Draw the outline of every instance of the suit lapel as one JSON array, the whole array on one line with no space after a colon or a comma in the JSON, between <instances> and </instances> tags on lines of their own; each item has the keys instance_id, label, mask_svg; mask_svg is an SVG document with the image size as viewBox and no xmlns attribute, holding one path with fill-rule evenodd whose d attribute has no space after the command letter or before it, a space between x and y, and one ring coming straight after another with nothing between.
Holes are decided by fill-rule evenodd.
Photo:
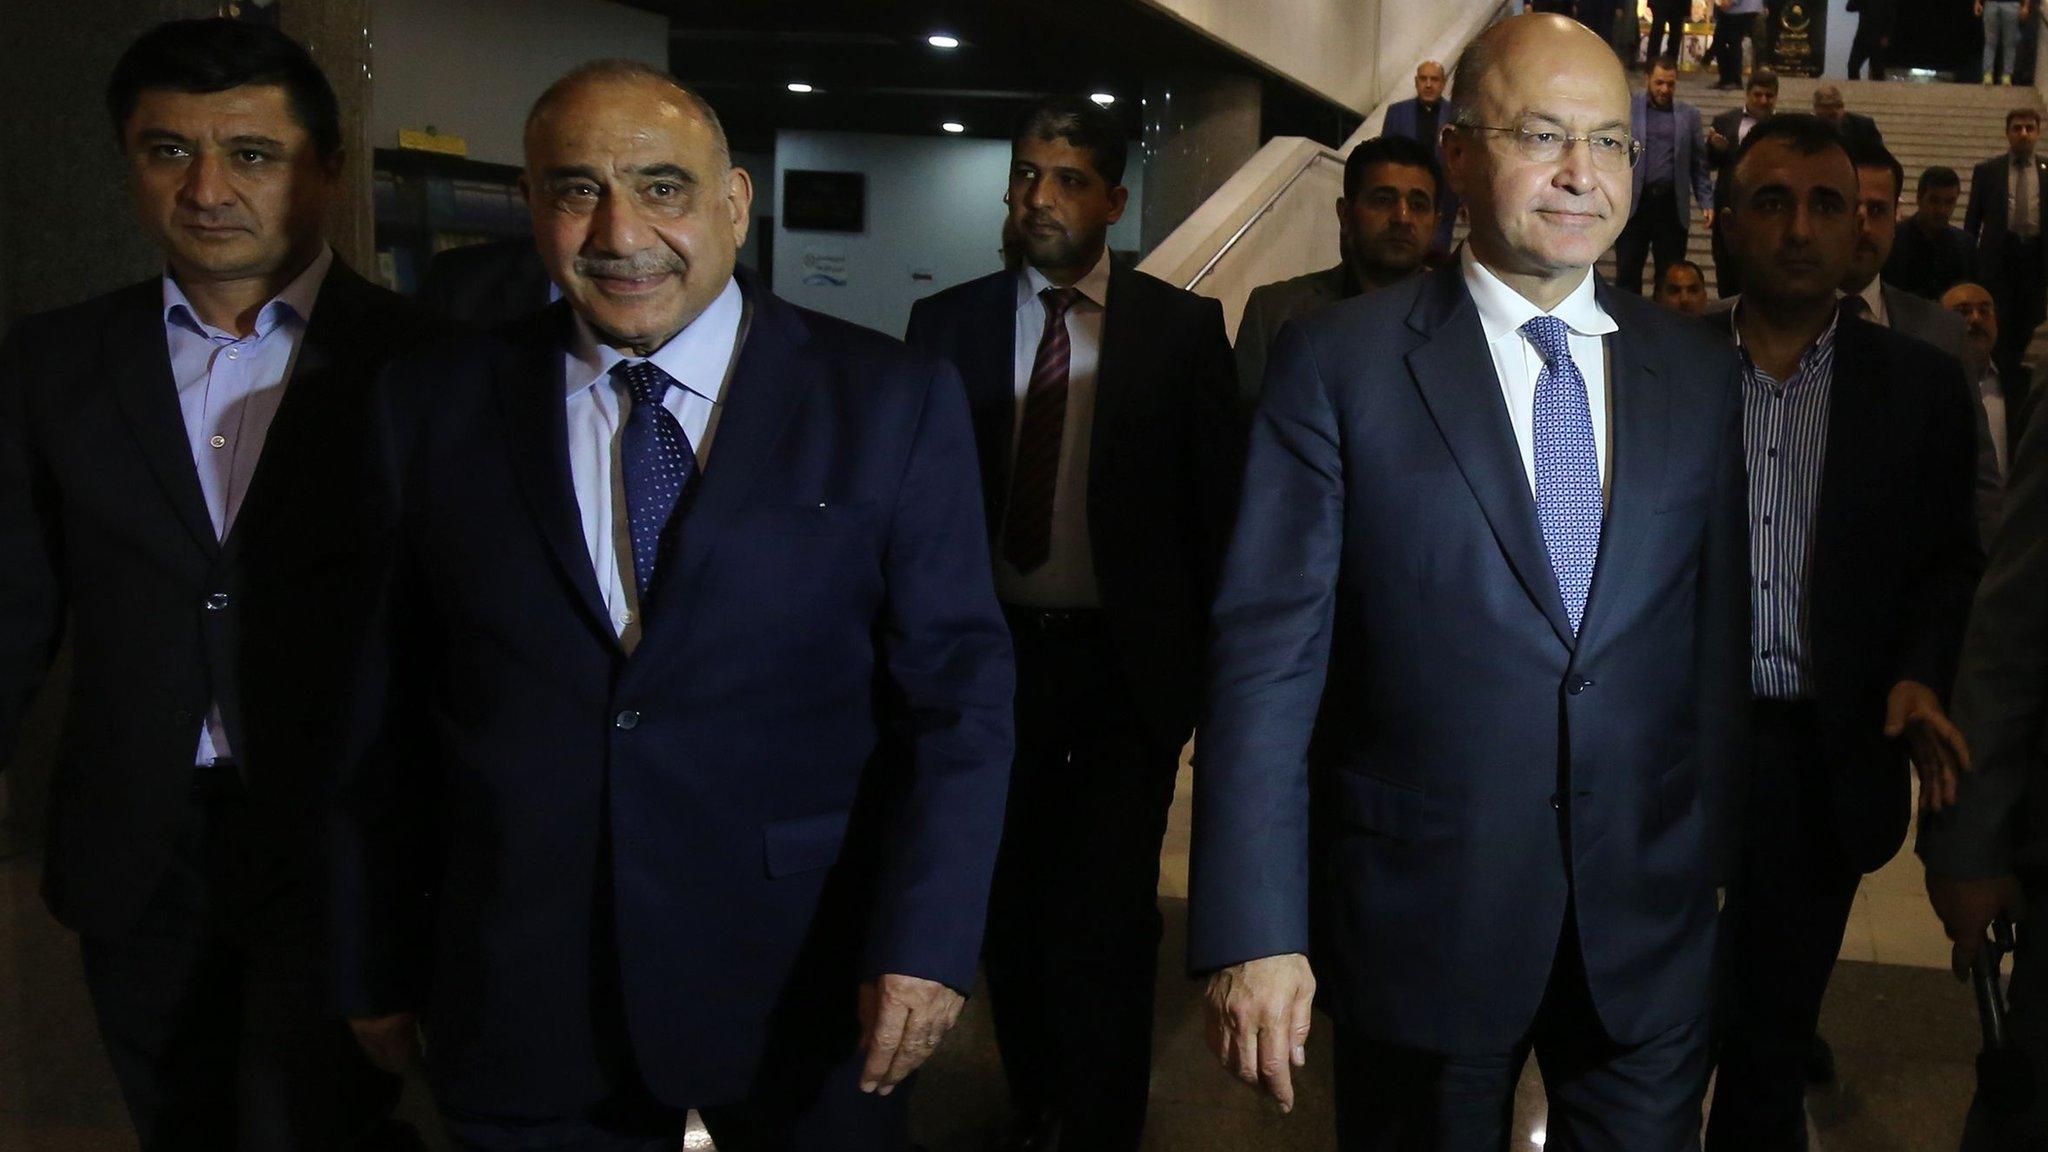
<instances>
[{"instance_id":1,"label":"suit lapel","mask_svg":"<svg viewBox=\"0 0 2048 1152\"><path fill-rule=\"evenodd\" d=\"M988 442L982 445L987 481L988 526L992 534L1000 523L999 513L1009 485L1010 452L1016 418L1015 350L1017 305L1015 273L1004 273L989 278L986 293L976 301L968 340L974 367L965 380L973 409L985 415L977 424L987 429Z\"/></svg>"},{"instance_id":2,"label":"suit lapel","mask_svg":"<svg viewBox=\"0 0 2048 1152\"><path fill-rule=\"evenodd\" d=\"M1475 305L1464 287L1461 265L1453 260L1430 274L1408 323L1428 340L1405 357L1424 401L1521 584L1568 649L1576 643L1541 532L1534 501Z\"/></svg>"},{"instance_id":3,"label":"suit lapel","mask_svg":"<svg viewBox=\"0 0 2048 1152\"><path fill-rule=\"evenodd\" d=\"M1657 495L1665 490L1664 477L1668 458L1669 396L1659 380L1656 356L1641 345L1642 333L1635 326L1623 324L1605 341L1609 381L1609 494L1598 559L1580 632L1581 640L1598 635L1598 629L1617 609L1654 518ZM1617 311L1610 288L1602 282L1597 288L1600 303L1612 317Z\"/></svg>"},{"instance_id":4,"label":"suit lapel","mask_svg":"<svg viewBox=\"0 0 2048 1152\"><path fill-rule=\"evenodd\" d=\"M508 431L513 467L541 534L590 623L613 644L617 642L583 535L568 456L566 404L561 361L567 344L570 315L567 305L559 302L520 322L508 333L509 352L497 367L495 380Z\"/></svg>"},{"instance_id":5,"label":"suit lapel","mask_svg":"<svg viewBox=\"0 0 2048 1152\"><path fill-rule=\"evenodd\" d=\"M1135 385L1133 366L1143 359L1132 345L1147 329L1136 273L1111 256L1108 296L1099 352L1090 440L1091 473L1098 477L1113 466L1115 434L1113 426ZM1100 487L1099 482L1091 482L1091 490Z\"/></svg>"},{"instance_id":6,"label":"suit lapel","mask_svg":"<svg viewBox=\"0 0 2048 1152\"><path fill-rule=\"evenodd\" d=\"M1821 483L1815 515L1814 592L1810 598L1816 603L1834 602L1821 588L1834 575L1825 562L1828 557L1855 553L1850 544L1861 518L1858 498L1862 493L1882 492L1885 487L1877 470L1885 456L1880 440L1884 431L1879 416L1885 405L1888 375L1874 359L1871 335L1877 326L1868 321L1846 317L1839 321L1831 381Z\"/></svg>"},{"instance_id":7,"label":"suit lapel","mask_svg":"<svg viewBox=\"0 0 2048 1152\"><path fill-rule=\"evenodd\" d=\"M220 547L204 497L179 402L164 326L159 283L150 281L133 289L134 301L124 309L105 346L119 406L142 455L156 477L177 516L210 562L219 555Z\"/></svg>"}]
</instances>

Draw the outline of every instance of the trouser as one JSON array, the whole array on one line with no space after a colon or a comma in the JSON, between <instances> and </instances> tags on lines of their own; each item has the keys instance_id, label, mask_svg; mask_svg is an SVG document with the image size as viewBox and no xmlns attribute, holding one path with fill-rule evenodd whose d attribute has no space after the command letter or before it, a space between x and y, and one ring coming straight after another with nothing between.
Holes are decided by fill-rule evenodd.
<instances>
[{"instance_id":1,"label":"trouser","mask_svg":"<svg viewBox=\"0 0 2048 1152\"><path fill-rule=\"evenodd\" d=\"M2048 990L2041 987L2043 957L2038 942L2031 938L2044 930L2030 925L2021 927L2008 990L2007 1037L2030 1065L2029 1091L2019 1107L2010 1110L1996 1106L1980 1086L1969 1111L1960 1147L1963 1152L2035 1152L2048 1146L2048 1004L2042 1001ZM2037 908L2048 906L2048 876L2024 874L2019 878L2027 906Z\"/></svg>"},{"instance_id":2,"label":"trouser","mask_svg":"<svg viewBox=\"0 0 2048 1152\"><path fill-rule=\"evenodd\" d=\"M1678 57L1682 48L1686 8L1683 4L1653 3L1651 9L1651 23L1646 47L1647 55L1645 63L1652 63L1666 56Z\"/></svg>"},{"instance_id":3,"label":"trouser","mask_svg":"<svg viewBox=\"0 0 2048 1152\"><path fill-rule=\"evenodd\" d=\"M2001 246L1999 269L1988 285L1994 296L2000 324L1998 354L2015 362L2022 356L2044 318L2044 281L2048 281L2048 260L2040 235L2029 239L2007 233Z\"/></svg>"},{"instance_id":4,"label":"trouser","mask_svg":"<svg viewBox=\"0 0 2048 1152\"><path fill-rule=\"evenodd\" d=\"M800 1099L774 1098L700 1109L700 1118L720 1152L904 1152L908 1149L907 1100L915 1076L886 1097L858 1092L858 1074L865 1057L857 1053L825 1077L823 1090ZM491 1117L443 1107L443 1124L457 1148L472 1152L676 1152L682 1142L688 1111L654 1101L640 1086L630 1086L588 1110L573 1116L538 1118Z\"/></svg>"},{"instance_id":5,"label":"trouser","mask_svg":"<svg viewBox=\"0 0 2048 1152\"><path fill-rule=\"evenodd\" d=\"M270 1152L417 1147L415 1135L390 1120L402 1083L367 1064L343 1020L329 1010L323 959L320 890L310 851L291 861L276 849L278 818L251 807L232 764L196 769L170 868L135 929L115 939L85 937L80 943L85 979L117 1082L144 1152Z\"/></svg>"},{"instance_id":6,"label":"trouser","mask_svg":"<svg viewBox=\"0 0 2048 1152\"><path fill-rule=\"evenodd\" d=\"M1756 20L1756 13L1733 14L1723 12L1717 16L1711 50L1719 64L1719 81L1724 84L1739 85L1742 81L1743 45L1752 33Z\"/></svg>"},{"instance_id":7,"label":"trouser","mask_svg":"<svg viewBox=\"0 0 2048 1152\"><path fill-rule=\"evenodd\" d=\"M1621 1045L1607 1037L1592 1002L1573 918L1568 917L1542 1005L1527 1037L1508 1052L1446 1056L1388 1045L1340 1023L1336 1032L1335 1074L1338 1145L1341 1152L1507 1152L1516 1089L1521 1070L1532 1052L1540 1065L1549 1106L1546 1147L1564 1152L1675 1152L1698 1149L1700 1108L1709 1070L1708 1024L1704 1018L1681 1024L1638 1045Z\"/></svg>"},{"instance_id":8,"label":"trouser","mask_svg":"<svg viewBox=\"0 0 2048 1152\"><path fill-rule=\"evenodd\" d=\"M1868 61L1871 80L1885 80L1886 46L1883 41L1888 37L1888 30L1867 14L1860 16L1848 60L1848 78L1860 80L1864 63Z\"/></svg>"},{"instance_id":9,"label":"trouser","mask_svg":"<svg viewBox=\"0 0 2048 1152\"><path fill-rule=\"evenodd\" d=\"M1988 77L1998 74L2010 79L2015 71L2020 39L2020 3L2016 0L1987 0L1983 7L1982 24L1984 41L1982 63L1984 76Z\"/></svg>"},{"instance_id":10,"label":"trouser","mask_svg":"<svg viewBox=\"0 0 2048 1152\"><path fill-rule=\"evenodd\" d=\"M1654 268L1658 276L1667 265L1685 257L1688 231L1678 212L1676 192L1671 184L1645 185L1643 197L1615 242L1616 264L1615 287L1639 295L1643 294L1643 271L1646 258L1654 252Z\"/></svg>"},{"instance_id":11,"label":"trouser","mask_svg":"<svg viewBox=\"0 0 2048 1152\"><path fill-rule=\"evenodd\" d=\"M1062 1152L1133 1151L1139 1146L1149 1093L1157 949L1162 926L1157 904L1158 863L1180 750L1147 730L1100 611L1050 612L1010 608L1018 672L1016 720L1018 744L992 894L984 959L996 1036L1015 1109L1025 1119L1058 1121Z\"/></svg>"},{"instance_id":12,"label":"trouser","mask_svg":"<svg viewBox=\"0 0 2048 1152\"><path fill-rule=\"evenodd\" d=\"M1711 1152L1777 1152L1805 1147L1804 1069L1816 1032L1821 1006L1861 878L1861 871L1844 859L1832 826L1830 783L1822 756L1817 708L1810 703L1757 702L1754 709L1755 762L1743 826L1742 857L1722 915L1725 937L1717 1042L1719 1070L1706 1140Z\"/></svg>"}]
</instances>

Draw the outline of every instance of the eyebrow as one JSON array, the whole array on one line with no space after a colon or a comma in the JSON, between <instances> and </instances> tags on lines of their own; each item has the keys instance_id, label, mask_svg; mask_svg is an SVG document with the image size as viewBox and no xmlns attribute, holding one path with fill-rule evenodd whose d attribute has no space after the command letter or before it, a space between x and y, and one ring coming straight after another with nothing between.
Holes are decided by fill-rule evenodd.
<instances>
[{"instance_id":1,"label":"eyebrow","mask_svg":"<svg viewBox=\"0 0 2048 1152\"><path fill-rule=\"evenodd\" d=\"M1567 117L1540 110L1527 110L1522 115L1522 120L1537 119L1562 127L1569 127ZM1617 118L1598 123L1587 129L1587 131L1606 131L1626 128L1624 122Z\"/></svg>"},{"instance_id":2,"label":"eyebrow","mask_svg":"<svg viewBox=\"0 0 2048 1152\"><path fill-rule=\"evenodd\" d=\"M628 169L629 174L673 179L688 184L698 184L697 176L678 165L664 162ZM545 178L550 181L569 179L583 179L601 183L604 177L596 168L585 165L554 166L546 170Z\"/></svg>"}]
</instances>

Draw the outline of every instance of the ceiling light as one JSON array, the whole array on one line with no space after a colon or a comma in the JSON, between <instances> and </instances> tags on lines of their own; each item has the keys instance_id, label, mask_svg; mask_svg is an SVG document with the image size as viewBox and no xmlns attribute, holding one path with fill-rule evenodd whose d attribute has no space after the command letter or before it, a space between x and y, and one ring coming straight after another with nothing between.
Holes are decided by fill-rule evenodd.
<instances>
[{"instance_id":1,"label":"ceiling light","mask_svg":"<svg viewBox=\"0 0 2048 1152\"><path fill-rule=\"evenodd\" d=\"M1107 107L1115 103L1116 98L1113 94L1105 92L1098 92L1090 95L1089 99L1100 106Z\"/></svg>"},{"instance_id":2,"label":"ceiling light","mask_svg":"<svg viewBox=\"0 0 2048 1152\"><path fill-rule=\"evenodd\" d=\"M926 38L927 44L932 47L947 50L956 49L961 45L958 38L952 35L944 33L933 33Z\"/></svg>"},{"instance_id":3,"label":"ceiling light","mask_svg":"<svg viewBox=\"0 0 2048 1152\"><path fill-rule=\"evenodd\" d=\"M965 125L959 122L953 121L943 122L941 126L945 132L955 134L965 133L966 129Z\"/></svg>"},{"instance_id":4,"label":"ceiling light","mask_svg":"<svg viewBox=\"0 0 2048 1152\"><path fill-rule=\"evenodd\" d=\"M814 88L811 84L803 82L791 82L786 85L788 91L792 93L803 94L813 93Z\"/></svg>"}]
</instances>

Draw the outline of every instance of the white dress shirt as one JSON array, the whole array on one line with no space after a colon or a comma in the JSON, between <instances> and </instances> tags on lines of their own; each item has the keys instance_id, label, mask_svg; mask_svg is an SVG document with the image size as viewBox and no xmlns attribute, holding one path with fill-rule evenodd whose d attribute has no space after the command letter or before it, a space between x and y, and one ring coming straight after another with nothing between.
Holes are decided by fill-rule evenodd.
<instances>
[{"instance_id":1,"label":"white dress shirt","mask_svg":"<svg viewBox=\"0 0 2048 1152\"><path fill-rule=\"evenodd\" d=\"M1090 450L1101 344L1110 280L1110 258L1106 249L1095 267L1072 286L1081 293L1064 317L1070 344L1068 388L1047 561L1029 574L1018 572L1004 556L998 532L994 571L999 598L1008 604L1049 609L1099 607L1100 599L1088 530L1087 505ZM1046 310L1038 293L1053 285L1043 274L1027 265L1019 275L1013 357L1015 408L1011 459L1021 432L1028 386L1045 328Z\"/></svg>"},{"instance_id":2,"label":"white dress shirt","mask_svg":"<svg viewBox=\"0 0 2048 1152\"><path fill-rule=\"evenodd\" d=\"M1980 403L1985 412L1998 476L2002 482L2009 474L2009 452L2006 407L1998 368L1995 364L1987 364L1977 383Z\"/></svg>"},{"instance_id":3,"label":"white dress shirt","mask_svg":"<svg viewBox=\"0 0 2048 1152\"><path fill-rule=\"evenodd\" d=\"M163 318L173 378L200 486L217 540L226 540L256 471L271 423L279 409L320 290L335 258L332 249L324 247L306 269L259 310L251 334L243 338L203 322L170 272L162 278ZM195 765L210 765L233 754L217 703L210 707L195 750Z\"/></svg>"},{"instance_id":4,"label":"white dress shirt","mask_svg":"<svg viewBox=\"0 0 2048 1152\"><path fill-rule=\"evenodd\" d=\"M1858 294L1864 301L1868 308L1866 318L1883 327L1890 328L1889 318L1882 290L1883 284L1881 275L1872 279Z\"/></svg>"},{"instance_id":5,"label":"white dress shirt","mask_svg":"<svg viewBox=\"0 0 2048 1152\"><path fill-rule=\"evenodd\" d=\"M1488 350L1491 355L1532 494L1535 490L1534 406L1536 382L1544 366L1541 355L1519 328L1533 318L1548 314L1562 321L1569 328L1568 346L1585 384L1603 490L1609 482L1608 376L1603 337L1619 327L1597 304L1591 269L1587 270L1582 281L1558 306L1547 313L1511 288L1476 260L1467 245L1461 258L1465 283L1477 307Z\"/></svg>"},{"instance_id":6,"label":"white dress shirt","mask_svg":"<svg viewBox=\"0 0 2048 1152\"><path fill-rule=\"evenodd\" d=\"M632 358L600 342L580 315L574 319L571 343L563 355L569 462L587 548L611 623L628 654L638 644L640 625L620 454L620 438L632 397L609 377L612 366ZM741 336L745 300L736 281L729 281L725 289L694 321L647 358L677 382L664 396L663 407L676 417L693 448L699 470L706 470L717 418Z\"/></svg>"}]
</instances>

